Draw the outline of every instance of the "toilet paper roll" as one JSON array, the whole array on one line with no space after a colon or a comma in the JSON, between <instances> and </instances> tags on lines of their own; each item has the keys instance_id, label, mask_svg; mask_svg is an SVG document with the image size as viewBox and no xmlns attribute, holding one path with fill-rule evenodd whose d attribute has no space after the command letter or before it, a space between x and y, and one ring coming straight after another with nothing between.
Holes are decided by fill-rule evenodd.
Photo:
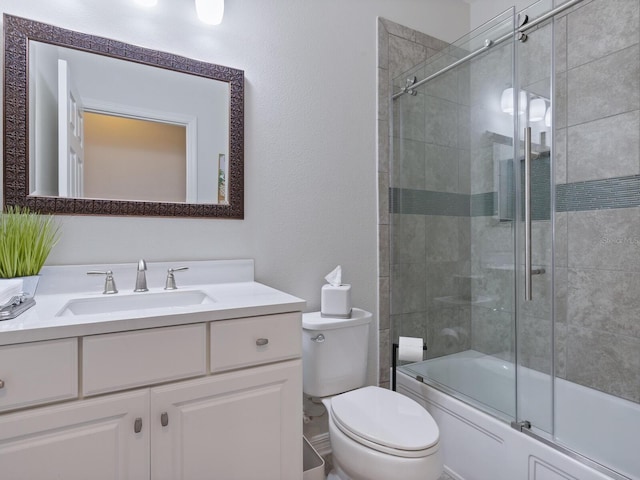
<instances>
[{"instance_id":1,"label":"toilet paper roll","mask_svg":"<svg viewBox=\"0 0 640 480\"><path fill-rule=\"evenodd\" d=\"M398 359L401 361L417 362L423 360L423 339L414 337L403 337L399 337L398 352Z\"/></svg>"}]
</instances>

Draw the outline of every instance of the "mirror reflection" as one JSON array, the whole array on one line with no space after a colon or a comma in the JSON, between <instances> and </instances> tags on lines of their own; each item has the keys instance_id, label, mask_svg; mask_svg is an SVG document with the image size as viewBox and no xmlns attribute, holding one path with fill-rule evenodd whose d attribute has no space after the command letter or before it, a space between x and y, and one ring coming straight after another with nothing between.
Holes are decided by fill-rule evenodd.
<instances>
[{"instance_id":1,"label":"mirror reflection","mask_svg":"<svg viewBox=\"0 0 640 480\"><path fill-rule=\"evenodd\" d=\"M139 201L178 202L206 204L226 203L228 197L227 190L229 143L229 83L36 41L29 41L30 164L29 195Z\"/></svg>"},{"instance_id":2,"label":"mirror reflection","mask_svg":"<svg viewBox=\"0 0 640 480\"><path fill-rule=\"evenodd\" d=\"M3 14L4 49L4 190L4 205L26 207L41 213L181 217L244 218L244 71L79 32L15 16Z\"/></svg>"}]
</instances>

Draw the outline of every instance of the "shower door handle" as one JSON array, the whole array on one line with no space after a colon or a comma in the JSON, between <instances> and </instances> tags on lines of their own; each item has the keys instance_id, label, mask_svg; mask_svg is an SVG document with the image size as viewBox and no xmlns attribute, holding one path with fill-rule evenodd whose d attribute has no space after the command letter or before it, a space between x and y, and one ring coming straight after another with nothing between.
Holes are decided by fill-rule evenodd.
<instances>
[{"instance_id":1,"label":"shower door handle","mask_svg":"<svg viewBox=\"0 0 640 480\"><path fill-rule=\"evenodd\" d=\"M524 131L524 145L525 151L524 158L525 180L524 184L525 194L525 258L525 301L531 301L533 297L532 294L532 275L540 275L545 273L545 269L532 269L532 231L531 208L531 163L532 159L531 136L531 127L526 127Z\"/></svg>"}]
</instances>

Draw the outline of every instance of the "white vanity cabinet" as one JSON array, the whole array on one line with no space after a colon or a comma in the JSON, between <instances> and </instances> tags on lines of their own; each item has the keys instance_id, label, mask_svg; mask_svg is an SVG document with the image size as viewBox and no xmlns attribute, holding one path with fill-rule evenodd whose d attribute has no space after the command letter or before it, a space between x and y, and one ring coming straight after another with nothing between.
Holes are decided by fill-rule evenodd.
<instances>
[{"instance_id":1,"label":"white vanity cabinet","mask_svg":"<svg viewBox=\"0 0 640 480\"><path fill-rule=\"evenodd\" d=\"M23 384L19 396L11 399L10 411L0 415L0 478L10 480L88 479L247 480L298 480L302 478L302 405L301 312L292 312L252 317L110 333L58 340L0 346L0 358L19 358L21 350L43 345L60 356L75 369L74 379L66 381L63 389L40 378L36 400L25 394ZM0 378L17 377L12 372L20 369L20 365L0 362ZM0 391L0 409L3 398L13 390L7 385ZM33 369L48 363L44 356L33 363ZM69 393L69 384L76 390Z\"/></svg>"}]
</instances>

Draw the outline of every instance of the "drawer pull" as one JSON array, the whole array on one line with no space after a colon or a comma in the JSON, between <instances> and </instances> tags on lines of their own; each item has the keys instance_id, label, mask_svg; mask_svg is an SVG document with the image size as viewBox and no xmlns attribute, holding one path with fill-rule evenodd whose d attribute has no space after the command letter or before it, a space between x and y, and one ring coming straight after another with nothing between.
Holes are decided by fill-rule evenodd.
<instances>
[{"instance_id":1,"label":"drawer pull","mask_svg":"<svg viewBox=\"0 0 640 480\"><path fill-rule=\"evenodd\" d=\"M162 412L160 420L161 420L161 424L164 428L165 427L168 425L169 421L168 414L167 412Z\"/></svg>"},{"instance_id":2,"label":"drawer pull","mask_svg":"<svg viewBox=\"0 0 640 480\"><path fill-rule=\"evenodd\" d=\"M140 433L142 429L142 419L141 417L137 417L134 422L134 432L136 433Z\"/></svg>"},{"instance_id":3,"label":"drawer pull","mask_svg":"<svg viewBox=\"0 0 640 480\"><path fill-rule=\"evenodd\" d=\"M5 384L4 380L0 379L0 389L4 388Z\"/></svg>"},{"instance_id":4,"label":"drawer pull","mask_svg":"<svg viewBox=\"0 0 640 480\"><path fill-rule=\"evenodd\" d=\"M260 338L256 340L256 345L259 346L264 346L268 344L269 342L270 341L266 338Z\"/></svg>"}]
</instances>

